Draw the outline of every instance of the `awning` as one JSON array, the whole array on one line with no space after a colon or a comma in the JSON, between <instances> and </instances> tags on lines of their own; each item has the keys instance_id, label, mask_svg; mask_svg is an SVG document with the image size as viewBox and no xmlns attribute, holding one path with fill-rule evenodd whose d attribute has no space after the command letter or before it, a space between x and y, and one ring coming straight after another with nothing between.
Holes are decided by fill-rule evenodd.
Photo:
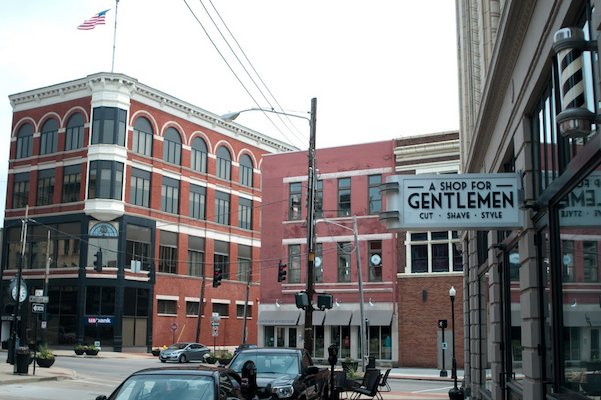
<instances>
[{"instance_id":1,"label":"awning","mask_svg":"<svg viewBox=\"0 0 601 400\"><path fill-rule=\"evenodd\" d=\"M391 310L369 310L365 309L364 314L366 319L369 320L370 326L388 326L391 324L393 311ZM356 326L360 326L361 316L361 310L354 310L352 318L351 325Z\"/></svg>"},{"instance_id":2,"label":"awning","mask_svg":"<svg viewBox=\"0 0 601 400\"><path fill-rule=\"evenodd\" d=\"M350 324L350 320L352 315L352 311L348 310L328 310L325 315L324 325L337 326L347 326Z\"/></svg>"},{"instance_id":3,"label":"awning","mask_svg":"<svg viewBox=\"0 0 601 400\"><path fill-rule=\"evenodd\" d=\"M325 311L315 310L312 313L312 325L315 326L319 326L323 325L324 318L325 316ZM305 311L301 311L300 318L298 324L299 325L304 325L305 319Z\"/></svg>"},{"instance_id":4,"label":"awning","mask_svg":"<svg viewBox=\"0 0 601 400\"><path fill-rule=\"evenodd\" d=\"M297 325L300 315L300 311L261 311L259 314L258 325Z\"/></svg>"}]
</instances>

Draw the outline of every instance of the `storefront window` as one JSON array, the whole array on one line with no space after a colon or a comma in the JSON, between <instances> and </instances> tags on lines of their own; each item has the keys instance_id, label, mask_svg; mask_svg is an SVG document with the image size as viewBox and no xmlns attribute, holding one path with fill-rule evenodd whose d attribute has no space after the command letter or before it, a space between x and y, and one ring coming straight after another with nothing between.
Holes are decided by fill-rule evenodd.
<instances>
[{"instance_id":1,"label":"storefront window","mask_svg":"<svg viewBox=\"0 0 601 400\"><path fill-rule=\"evenodd\" d=\"M274 331L275 327L273 326L264 326L264 346L267 347L275 347L274 335Z\"/></svg>"},{"instance_id":2,"label":"storefront window","mask_svg":"<svg viewBox=\"0 0 601 400\"><path fill-rule=\"evenodd\" d=\"M507 271L505 279L505 284L508 288L505 292L507 297L506 303L509 311L508 316L508 342L511 343L508 354L509 358L508 363L511 369L511 380L515 383L520 383L523 379L523 374L522 363L523 357L522 334L521 336L522 328L521 305L520 299L521 295L520 286L520 269L519 250L517 245L508 251L505 261L507 268L503 269Z\"/></svg>"},{"instance_id":3,"label":"storefront window","mask_svg":"<svg viewBox=\"0 0 601 400\"><path fill-rule=\"evenodd\" d=\"M600 300L601 288L597 278L597 268L599 257L598 249L601 242L601 220L598 207L601 197L601 172L595 171L580 182L558 205L556 213L560 227L559 234L562 253L555 255L560 258L550 265L561 265L561 275L557 274L561 281L561 293L553 294L554 304L561 313L562 350L564 386L576 392L585 393L589 396L598 396L601 392L601 360L599 359L601 316Z\"/></svg>"},{"instance_id":4,"label":"storefront window","mask_svg":"<svg viewBox=\"0 0 601 400\"><path fill-rule=\"evenodd\" d=\"M324 345L325 341L324 338L324 331L325 331L323 326L314 326L314 352L313 357L318 358L323 358L324 356Z\"/></svg>"}]
</instances>

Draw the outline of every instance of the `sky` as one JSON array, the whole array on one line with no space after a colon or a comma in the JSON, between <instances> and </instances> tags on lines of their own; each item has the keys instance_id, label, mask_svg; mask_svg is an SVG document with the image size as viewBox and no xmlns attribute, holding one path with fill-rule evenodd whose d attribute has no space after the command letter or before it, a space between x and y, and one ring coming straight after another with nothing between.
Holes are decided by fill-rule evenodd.
<instances>
[{"instance_id":1,"label":"sky","mask_svg":"<svg viewBox=\"0 0 601 400\"><path fill-rule=\"evenodd\" d=\"M119 0L20 0L0 1L0 210L4 210L12 116L9 95L82 78L100 72L123 73L146 85L218 115L251 108L275 109L290 114L308 117L312 98L317 98L316 148L390 140L399 137L459 129L456 16L454 0L370 0ZM302 149L309 147L309 126L306 120L253 111L240 114L237 123ZM108 8L106 24L87 31L76 29L85 20Z\"/></svg>"}]
</instances>

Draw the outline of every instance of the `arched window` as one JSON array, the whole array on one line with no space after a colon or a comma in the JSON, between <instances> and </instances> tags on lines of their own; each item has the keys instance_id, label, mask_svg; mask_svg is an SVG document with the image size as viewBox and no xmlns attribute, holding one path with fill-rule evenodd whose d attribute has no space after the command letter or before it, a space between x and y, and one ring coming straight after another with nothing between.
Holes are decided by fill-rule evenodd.
<instances>
[{"instance_id":1,"label":"arched window","mask_svg":"<svg viewBox=\"0 0 601 400\"><path fill-rule=\"evenodd\" d=\"M16 159L23 158L32 156L33 138L33 126L28 123L21 126L18 132L17 139Z\"/></svg>"},{"instance_id":2,"label":"arched window","mask_svg":"<svg viewBox=\"0 0 601 400\"><path fill-rule=\"evenodd\" d=\"M239 180L240 184L250 187L254 186L253 185L253 166L252 161L249 155L246 154L242 155L240 160L239 175Z\"/></svg>"},{"instance_id":3,"label":"arched window","mask_svg":"<svg viewBox=\"0 0 601 400\"><path fill-rule=\"evenodd\" d=\"M191 167L193 170L205 173L207 172L207 147L203 139L197 137L192 141L191 160Z\"/></svg>"},{"instance_id":4,"label":"arched window","mask_svg":"<svg viewBox=\"0 0 601 400\"><path fill-rule=\"evenodd\" d=\"M231 180L231 156L229 150L225 146L221 146L218 150L216 160L217 164L216 169L218 177L227 180Z\"/></svg>"},{"instance_id":5,"label":"arched window","mask_svg":"<svg viewBox=\"0 0 601 400\"><path fill-rule=\"evenodd\" d=\"M140 117L136 119L134 125L133 134L133 138L132 151L148 156L152 156L153 131L152 126L148 119L144 117Z\"/></svg>"},{"instance_id":6,"label":"arched window","mask_svg":"<svg viewBox=\"0 0 601 400\"><path fill-rule=\"evenodd\" d=\"M83 115L79 113L76 113L69 118L67 125L65 140L65 151L71 150L78 149L83 147L84 129L84 119Z\"/></svg>"},{"instance_id":7,"label":"arched window","mask_svg":"<svg viewBox=\"0 0 601 400\"><path fill-rule=\"evenodd\" d=\"M181 137L178 131L175 128L171 127L166 130L164 139L163 156L163 160L174 164L181 165L181 150L182 144Z\"/></svg>"},{"instance_id":8,"label":"arched window","mask_svg":"<svg viewBox=\"0 0 601 400\"><path fill-rule=\"evenodd\" d=\"M42 128L41 136L40 153L41 155L54 153L57 151L58 133L58 122L54 119L48 119L44 124Z\"/></svg>"}]
</instances>

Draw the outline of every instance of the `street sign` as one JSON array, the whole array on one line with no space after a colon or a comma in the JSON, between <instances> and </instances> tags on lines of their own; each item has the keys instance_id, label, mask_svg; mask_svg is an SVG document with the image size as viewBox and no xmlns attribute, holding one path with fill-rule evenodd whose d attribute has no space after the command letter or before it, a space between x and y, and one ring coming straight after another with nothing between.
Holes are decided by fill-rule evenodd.
<instances>
[{"instance_id":1,"label":"street sign","mask_svg":"<svg viewBox=\"0 0 601 400\"><path fill-rule=\"evenodd\" d=\"M32 312L35 313L44 313L45 308L45 304L32 303Z\"/></svg>"},{"instance_id":2,"label":"street sign","mask_svg":"<svg viewBox=\"0 0 601 400\"><path fill-rule=\"evenodd\" d=\"M211 321L219 321L221 318L219 314L217 313L213 313L213 314L210 318Z\"/></svg>"},{"instance_id":3,"label":"street sign","mask_svg":"<svg viewBox=\"0 0 601 400\"><path fill-rule=\"evenodd\" d=\"M218 327L220 324L220 322L218 321L211 321L211 326L216 327Z\"/></svg>"},{"instance_id":4,"label":"street sign","mask_svg":"<svg viewBox=\"0 0 601 400\"><path fill-rule=\"evenodd\" d=\"M217 337L218 335L218 326L213 326L212 329L212 335L213 337Z\"/></svg>"},{"instance_id":5,"label":"street sign","mask_svg":"<svg viewBox=\"0 0 601 400\"><path fill-rule=\"evenodd\" d=\"M36 296L30 295L29 298L29 302L32 303L48 303L49 301L49 296Z\"/></svg>"},{"instance_id":6,"label":"street sign","mask_svg":"<svg viewBox=\"0 0 601 400\"><path fill-rule=\"evenodd\" d=\"M176 331L178 326L176 323L172 323L171 328L172 331Z\"/></svg>"}]
</instances>

